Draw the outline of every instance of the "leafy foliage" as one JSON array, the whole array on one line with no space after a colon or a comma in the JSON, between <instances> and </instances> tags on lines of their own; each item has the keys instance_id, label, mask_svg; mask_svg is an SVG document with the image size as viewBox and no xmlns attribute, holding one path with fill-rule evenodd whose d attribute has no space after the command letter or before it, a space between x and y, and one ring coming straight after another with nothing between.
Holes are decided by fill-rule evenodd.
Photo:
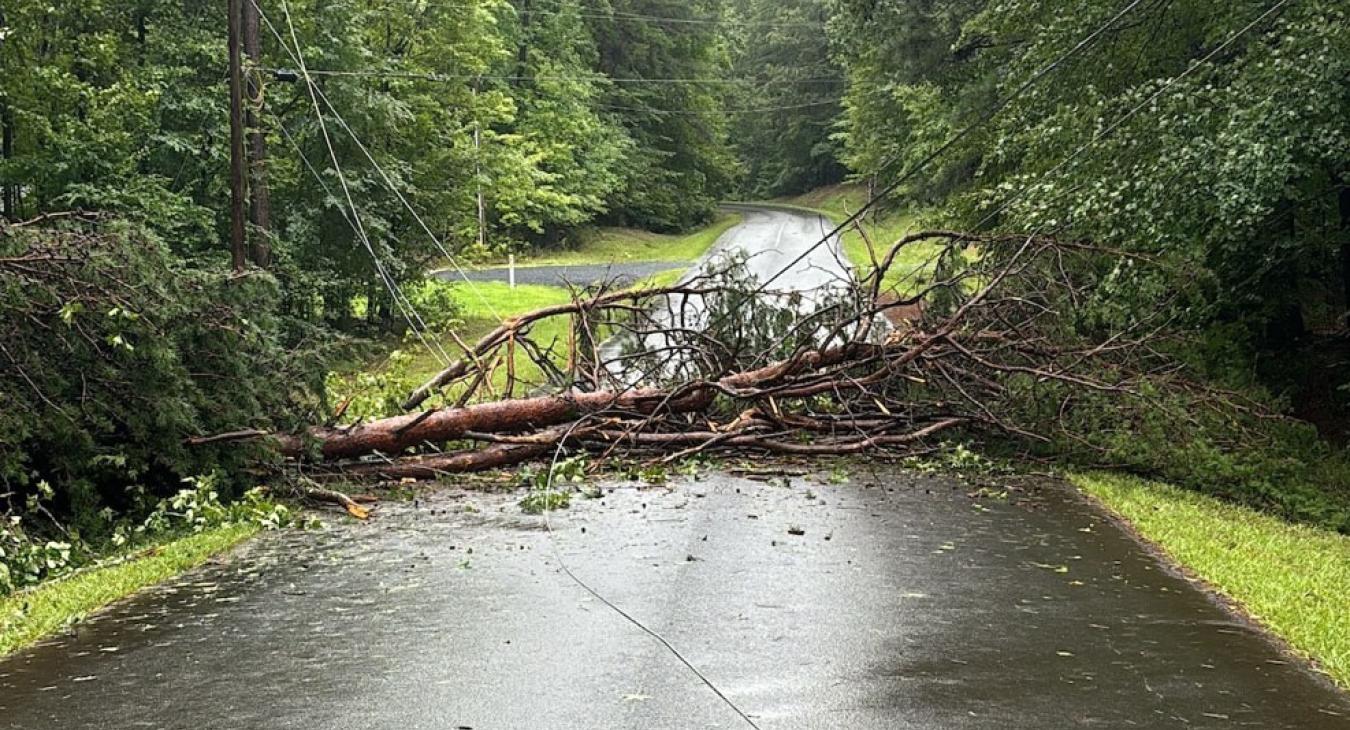
<instances>
[{"instance_id":1,"label":"leafy foliage","mask_svg":"<svg viewBox=\"0 0 1350 730\"><path fill-rule=\"evenodd\" d=\"M1176 315L1194 324L1239 320L1266 342L1282 344L1302 332L1312 291L1344 300L1347 217L1338 208L1350 159L1346 74L1350 40L1344 8L1329 2L1294 3L1242 32L1272 6L1267 2L1189 2L1141 3L1074 58L1056 66L918 179L907 193L916 199L942 196L955 223L1063 233L1167 260L1169 267L1124 267L1103 271L1099 312L1117 319L1152 310L1169 277L1182 277L1196 289L1173 303ZM850 166L861 174L893 179L1000 97L1009 94L1121 11L1116 3L1077 5L1073 14L1044 3L900 2L839 2L834 25L839 55L851 74L842 137Z\"/></svg>"},{"instance_id":2,"label":"leafy foliage","mask_svg":"<svg viewBox=\"0 0 1350 730\"><path fill-rule=\"evenodd\" d=\"M951 0L834 0L830 26L834 51L849 79L838 136L853 174L884 184L897 180L957 131L978 120L1000 98L1012 100L898 191L898 201L931 207L954 228L1043 231L1117 253L1075 263L1093 285L1088 296L1055 303L1070 334L1159 329L1170 334L1163 346L1204 377L1238 391L1236 398L1277 408L1286 392L1303 401L1289 361L1335 361L1316 352L1335 348L1350 304L1350 83L1350 29L1342 3L1211 2L1079 3L1071 13L1052 3ZM1238 423L1189 402L1162 402L1126 418L1113 397L1064 405L1062 392L1013 378L1006 408L1033 411L1068 432L1091 434L1090 446L1060 438L1054 452L1120 465L1293 518L1346 530L1350 491L1343 451L1320 442L1306 425L1258 419ZM1333 392L1348 378L1342 367L1299 376ZM1100 28L1100 34L1070 58L1061 57ZM1312 410L1336 411L1328 396Z\"/></svg>"},{"instance_id":3,"label":"leafy foliage","mask_svg":"<svg viewBox=\"0 0 1350 730\"><path fill-rule=\"evenodd\" d=\"M114 550L124 552L142 545L157 543L165 538L198 533L224 527L240 526L271 530L298 525L310 525L292 508L269 499L264 488L254 488L244 492L240 499L224 501L218 488L219 476L212 475L184 479L189 486L158 502L143 519L119 518L116 522L110 543ZM42 529L31 530L24 527L38 513L52 517L45 505L56 496L51 487L40 482L37 494L30 496L26 512L4 515L6 521L0 524L0 596L67 574L93 560L103 546L83 540L77 532L66 532L62 540L43 538Z\"/></svg>"},{"instance_id":4,"label":"leafy foliage","mask_svg":"<svg viewBox=\"0 0 1350 730\"><path fill-rule=\"evenodd\" d=\"M550 462L546 468L539 469L529 468L522 470L521 479L531 490L518 504L526 514L540 514L569 507L573 491L587 479L588 460L583 456L575 456Z\"/></svg>"},{"instance_id":5,"label":"leafy foliage","mask_svg":"<svg viewBox=\"0 0 1350 730\"><path fill-rule=\"evenodd\" d=\"M94 541L110 536L116 514L141 512L158 496L174 491L183 477L224 469L237 476L217 487L225 495L237 495L246 484L241 467L264 455L256 446L188 447L185 438L246 427L285 428L308 420L320 397L316 378L322 353L306 342L316 334L309 327L276 315L276 283L266 275L229 277L222 271L192 266L174 257L155 235L130 223L72 222L49 228L9 228L0 232L0 310L7 313L0 327L4 367L0 369L0 428L5 445L0 451L0 482L14 512L36 512L24 500L41 495L57 514L69 516L69 536Z\"/></svg>"},{"instance_id":6,"label":"leafy foliage","mask_svg":"<svg viewBox=\"0 0 1350 730\"><path fill-rule=\"evenodd\" d=\"M839 146L832 134L845 84L842 68L829 53L826 30L827 4L818 0L741 0L731 3L734 14L728 30L734 52L729 107L764 109L756 113L736 114L733 141L744 174L739 186L747 197L773 197L806 191L843 180L845 172Z\"/></svg>"},{"instance_id":7,"label":"leafy foliage","mask_svg":"<svg viewBox=\"0 0 1350 730\"><path fill-rule=\"evenodd\" d=\"M598 71L615 81L604 101L619 117L635 145L625 164L625 183L615 196L614 222L663 232L685 228L712 219L714 202L731 187L735 174L734 159L727 142L728 124L716 79L721 77L729 62L718 23L725 18L720 0L696 0L678 4L657 0L610 0L602 12L588 14L590 28L598 46ZM713 83L687 83L691 80L713 79ZM643 79L666 80L642 84Z\"/></svg>"}]
</instances>

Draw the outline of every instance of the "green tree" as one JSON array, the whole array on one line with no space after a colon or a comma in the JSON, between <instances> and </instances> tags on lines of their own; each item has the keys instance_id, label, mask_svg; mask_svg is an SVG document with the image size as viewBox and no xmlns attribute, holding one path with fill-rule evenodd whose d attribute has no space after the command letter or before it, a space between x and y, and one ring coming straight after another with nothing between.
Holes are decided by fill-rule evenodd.
<instances>
[{"instance_id":1,"label":"green tree","mask_svg":"<svg viewBox=\"0 0 1350 730\"><path fill-rule=\"evenodd\" d=\"M730 88L726 106L765 110L733 116L735 133L732 138L744 175L740 186L749 197L768 197L799 192L841 181L846 173L837 140L832 136L841 111L840 99L845 87L842 68L831 57L825 28L830 8L821 0L788 0L782 3L765 0L738 0L728 34L735 40L733 74L738 83Z\"/></svg>"},{"instance_id":2,"label":"green tree","mask_svg":"<svg viewBox=\"0 0 1350 730\"><path fill-rule=\"evenodd\" d=\"M700 81L725 78L730 63L723 31L724 12L719 0L698 0L680 4L651 0L613 0L592 6L586 17L598 47L598 70L613 80L612 90L605 95L602 108L617 112L635 145L624 166L626 174L623 187L618 191L610 219L655 230L670 230L688 227L711 218L714 204L734 183L735 163L728 141L728 122L723 111L724 99L718 84Z\"/></svg>"}]
</instances>

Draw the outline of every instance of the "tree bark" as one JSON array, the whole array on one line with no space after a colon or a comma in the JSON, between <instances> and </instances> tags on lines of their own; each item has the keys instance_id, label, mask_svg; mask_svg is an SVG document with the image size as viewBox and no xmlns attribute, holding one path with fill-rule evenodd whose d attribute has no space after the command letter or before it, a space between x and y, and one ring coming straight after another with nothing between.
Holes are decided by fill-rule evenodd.
<instances>
[{"instance_id":1,"label":"tree bark","mask_svg":"<svg viewBox=\"0 0 1350 730\"><path fill-rule=\"evenodd\" d=\"M545 454L553 449L553 445L541 444L500 444L477 449L423 457L409 457L388 462L368 462L340 467L332 476L344 478L405 479L432 479L447 474L480 471L514 465Z\"/></svg>"},{"instance_id":2,"label":"tree bark","mask_svg":"<svg viewBox=\"0 0 1350 730\"><path fill-rule=\"evenodd\" d=\"M14 125L13 116L7 100L0 99L0 158L7 162L13 158L14 132ZM7 179L0 182L0 204L3 208L0 212L0 216L10 221L18 220L16 187ZM0 27L4 27L6 23L4 10L0 7ZM4 50L5 41L0 38L0 51Z\"/></svg>"},{"instance_id":3,"label":"tree bark","mask_svg":"<svg viewBox=\"0 0 1350 730\"><path fill-rule=\"evenodd\" d=\"M377 452L393 456L426 442L435 444L461 438L468 432L514 433L567 423L585 416L612 410L630 413L649 414L661 406L672 412L689 412L703 409L711 402L712 394L708 391L697 391L672 401L667 391L644 389L618 393L603 391L492 402L388 418L347 429L316 427L310 429L302 436L279 436L280 450L285 456L302 457L307 453L307 441L316 443L324 460L337 460Z\"/></svg>"},{"instance_id":4,"label":"tree bark","mask_svg":"<svg viewBox=\"0 0 1350 730\"><path fill-rule=\"evenodd\" d=\"M1346 318L1346 324L1350 326L1350 171L1343 171L1336 176L1338 187L1338 207L1340 219L1341 240L1340 253L1342 270L1341 274L1344 314Z\"/></svg>"},{"instance_id":5,"label":"tree bark","mask_svg":"<svg viewBox=\"0 0 1350 730\"><path fill-rule=\"evenodd\" d=\"M0 102L0 158L7 162L13 158L14 136L14 126L12 113L7 102ZM8 220L13 221L18 220L17 201L17 187L9 180L0 181L0 191L2 191L3 217Z\"/></svg>"}]
</instances>

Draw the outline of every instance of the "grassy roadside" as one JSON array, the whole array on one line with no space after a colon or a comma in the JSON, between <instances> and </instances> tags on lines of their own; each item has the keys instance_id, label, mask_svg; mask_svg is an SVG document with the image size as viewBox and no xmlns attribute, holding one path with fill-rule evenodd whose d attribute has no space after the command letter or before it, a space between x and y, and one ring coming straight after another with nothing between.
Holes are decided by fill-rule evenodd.
<instances>
[{"instance_id":1,"label":"grassy roadside","mask_svg":"<svg viewBox=\"0 0 1350 730\"><path fill-rule=\"evenodd\" d=\"M841 243L844 254L861 275L874 269L867 244L869 238L879 258L898 238L921 229L922 216L911 211L887 213L876 218L868 217L863 224L867 240L855 228L844 232ZM855 184L841 184L817 189L800 195L778 199L772 202L821 214L837 224L862 207L867 199L867 189ZM904 293L917 291L919 287L916 279L933 266L932 257L940 248L934 244L921 242L902 248L883 283L883 290Z\"/></svg>"},{"instance_id":2,"label":"grassy roadside","mask_svg":"<svg viewBox=\"0 0 1350 730\"><path fill-rule=\"evenodd\" d=\"M513 290L505 282L475 282L472 287L461 282L446 284L450 299L460 320L453 330L465 343L471 345L499 325L498 315L505 319L541 308L571 302L571 293L563 287L540 285L519 285ZM393 391L403 392L426 381L441 370L442 365L431 352L421 346L406 348L407 361L400 364L392 383ZM558 363L564 362L569 333L567 319L558 317L537 322L531 329L531 339L547 348L551 344ZM539 367L525 352L517 350L514 360L515 374L518 383L525 389L543 382L544 374ZM648 288L672 285L686 272L683 267L648 276L634 283L634 288ZM453 357L463 352L453 338L446 332L440 338L439 345ZM493 387L499 391L505 387L508 377L506 367L498 367L492 379ZM388 365L384 359L367 368L367 372L377 372Z\"/></svg>"},{"instance_id":3,"label":"grassy roadside","mask_svg":"<svg viewBox=\"0 0 1350 730\"><path fill-rule=\"evenodd\" d=\"M137 555L122 562L86 570L0 599L0 658L83 619L87 615L142 588L160 582L200 564L255 534L261 528L252 524L236 524L206 530L140 551Z\"/></svg>"},{"instance_id":4,"label":"grassy roadside","mask_svg":"<svg viewBox=\"0 0 1350 730\"><path fill-rule=\"evenodd\" d=\"M1350 536L1290 523L1268 515L1171 486L1117 474L1091 473L1070 475L1071 482L1130 523L1144 537L1157 545L1170 557L1216 589L1320 666L1338 685L1350 689Z\"/></svg>"},{"instance_id":5,"label":"grassy roadside","mask_svg":"<svg viewBox=\"0 0 1350 730\"><path fill-rule=\"evenodd\" d=\"M568 250L545 250L517 256L517 264L521 266L578 265L601 263L666 261L679 262L694 261L704 254L720 236L742 219L739 214L719 214L710 225L683 235L661 234L626 228L602 228L583 235L577 248ZM491 265L503 265L507 262L503 259Z\"/></svg>"},{"instance_id":6,"label":"grassy roadside","mask_svg":"<svg viewBox=\"0 0 1350 730\"><path fill-rule=\"evenodd\" d=\"M574 265L656 261L693 262L700 257L728 230L743 219L735 213L719 215L710 225L684 235L667 235L629 229L607 228L591 233L576 250L546 251L518 259L519 266ZM540 308L569 302L572 296L564 287L540 285L519 285L513 289L503 282L445 283L450 304L459 320L453 331L465 344L472 344L505 319ZM336 388L341 401L344 394L359 398L374 391L412 387L435 375L443 366L425 347L400 348L402 362L395 364L383 356L361 370L344 377L349 384ZM534 325L531 338L542 345L555 344L555 353L565 353L568 334L566 320L557 317ZM517 380L526 385L542 381L543 372L524 352L517 352L514 361ZM686 268L678 266L635 282L634 289L673 285L683 274ZM453 357L462 351L450 333L439 333L439 346ZM494 371L493 385L500 390L507 382L506 367Z\"/></svg>"}]
</instances>

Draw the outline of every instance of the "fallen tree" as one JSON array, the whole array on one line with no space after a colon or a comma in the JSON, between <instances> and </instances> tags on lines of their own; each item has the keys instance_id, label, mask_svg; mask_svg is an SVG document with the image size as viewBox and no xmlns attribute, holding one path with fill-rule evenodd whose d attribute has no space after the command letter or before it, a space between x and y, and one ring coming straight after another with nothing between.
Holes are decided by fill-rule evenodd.
<instances>
[{"instance_id":1,"label":"fallen tree","mask_svg":"<svg viewBox=\"0 0 1350 730\"><path fill-rule=\"evenodd\" d=\"M813 292L777 291L747 276L736 259L678 285L649 290L577 292L572 302L513 317L465 350L462 358L408 396L407 405L415 408L438 396L446 405L343 427L313 427L300 434L271 434L279 451L314 475L347 478L405 479L500 467L571 449L610 455L620 450L668 461L711 450L730 449L801 455L922 452L957 431L962 438L992 434L1031 445L1052 443L1105 454L1118 426L1162 413L1184 423L1199 405L1225 415L1258 412L1260 407L1194 384L1165 353L1168 322L1147 318L1118 325L1081 321L1079 305L1089 297L1103 260L1129 258L1123 253L1040 235L985 236L948 231L926 231L906 236L872 257L874 269L859 280L833 282ZM552 318L568 319L566 342L535 341L536 324ZM892 272L902 248L924 245L929 262L906 271ZM504 371L508 395L520 386L535 391L528 398L492 397ZM261 437L254 430L197 439L201 443ZM531 383L521 376L520 362L532 363L540 375Z\"/></svg>"}]
</instances>

